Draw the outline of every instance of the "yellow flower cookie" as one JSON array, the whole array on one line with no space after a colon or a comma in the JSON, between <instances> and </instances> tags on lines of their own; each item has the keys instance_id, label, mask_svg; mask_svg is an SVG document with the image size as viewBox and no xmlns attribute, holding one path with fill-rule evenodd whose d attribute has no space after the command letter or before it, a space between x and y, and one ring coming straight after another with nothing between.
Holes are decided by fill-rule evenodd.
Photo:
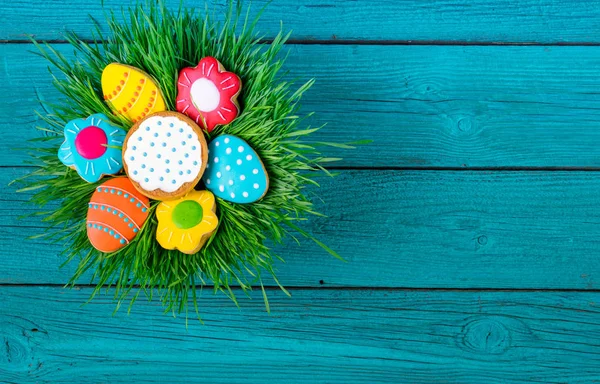
<instances>
[{"instance_id":1,"label":"yellow flower cookie","mask_svg":"<svg viewBox=\"0 0 600 384\"><path fill-rule=\"evenodd\" d=\"M187 254L193 254L199 251L216 229L218 224L218 219L216 215L216 205L214 195L208 191L196 191L194 190L183 197L175 200L164 201L159 204L156 211L156 215L158 220L158 226L156 235L156 239L163 248L171 250L175 249Z\"/></svg>"}]
</instances>

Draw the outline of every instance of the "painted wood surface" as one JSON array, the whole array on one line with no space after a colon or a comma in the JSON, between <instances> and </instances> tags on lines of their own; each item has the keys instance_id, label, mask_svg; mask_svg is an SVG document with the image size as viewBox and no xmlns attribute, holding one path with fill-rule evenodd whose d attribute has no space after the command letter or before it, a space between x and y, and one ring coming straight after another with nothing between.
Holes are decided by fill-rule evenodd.
<instances>
[{"instance_id":1,"label":"painted wood surface","mask_svg":"<svg viewBox=\"0 0 600 384\"><path fill-rule=\"evenodd\" d=\"M303 112L317 112L311 123L316 126L328 125L314 137L316 141L347 142L373 138L373 144L360 147L354 151L327 149L328 156L344 158L337 167L428 168L435 167L469 168L474 167L561 167L598 168L600 164L600 117L598 83L600 68L600 47L387 46L292 45L287 66L289 77L303 82L315 76L317 82L303 100ZM59 96L52 86L45 61L31 54L32 46L28 44L0 44L0 54L4 59L4 68L0 73L0 113L11 118L0 121L3 139L0 143L0 165L20 165L26 157L24 152L14 152L13 148L23 146L23 139L37 137L34 127L40 123L33 113L38 95L49 102ZM56 45L61 52L69 51L65 45Z\"/></svg>"},{"instance_id":2,"label":"painted wood surface","mask_svg":"<svg viewBox=\"0 0 600 384\"><path fill-rule=\"evenodd\" d=\"M600 219L597 207L600 179L596 172L545 172L385 171L365 170L361 171L344 171L335 179L323 179L318 194L324 202L317 202L317 209L330 217L310 219L307 229L347 259L348 263L342 263L308 242L300 247L292 243L278 250L288 262L279 264L279 278L287 286L431 287L492 288L541 288L598 289L596 280L600 269L599 247ZM66 283L73 268L57 269L62 260L57 256L62 247L39 240L27 242L28 257L18 257L25 237L42 226L37 220L17 221L17 216L34 210L25 204L28 195L7 195L3 212L6 218L0 223L0 260L4 260L1 283ZM12 169L0 182L3 186L8 179L22 174L23 169Z\"/></svg>"},{"instance_id":3,"label":"painted wood surface","mask_svg":"<svg viewBox=\"0 0 600 384\"><path fill-rule=\"evenodd\" d=\"M293 29L287 78L318 81L303 101L303 112L314 111L313 125L329 124L314 138L319 141L375 140L355 151L327 150L329 156L346 158L334 167L341 170L338 179L323 179L316 206L330 217L311 219L305 227L349 260L342 264L312 244L277 248L287 261L278 265L280 280L291 289L291 299L273 287L267 288L273 314L267 315L258 291L235 307L228 299L205 292L201 304L204 326L162 314L159 304L140 301L128 317L123 310L111 318L114 304L109 293L82 307L92 290L83 284L74 290L61 289L73 271L73 265L59 270L61 246L26 238L44 227L38 218L17 219L33 211L28 194L16 194L8 182L31 169L22 166L26 154L11 150L36 136L36 98L57 98L43 60L31 54L26 34L55 41L57 50L69 52L61 40L62 31L69 28L90 39L88 13L102 24L100 0L14 1L0 7L0 121L0 303L0 382L15 383L145 382L272 383L386 383L411 382L510 383L514 382L583 383L600 381L599 301L600 247L599 183L600 147L598 74L600 70L600 0L457 1L274 0L259 25L268 41L280 28ZM112 10L134 1L104 0ZM224 9L226 1L215 0L217 13ZM267 1L255 0L254 13ZM184 5L199 6L196 0L184 0ZM165 0L174 8L180 0Z\"/></svg>"},{"instance_id":4,"label":"painted wood surface","mask_svg":"<svg viewBox=\"0 0 600 384\"><path fill-rule=\"evenodd\" d=\"M141 303L131 315L106 316L114 309L109 297L100 297L82 308L90 289L70 291L48 287L2 287L0 293L4 310L0 317L3 333L0 367L5 382L24 383L138 382L149 383L201 382L218 384L281 382L306 383L521 383L525 381L545 383L590 383L600 380L599 293L526 292L522 293L488 292L438 292L338 290L293 290L291 299L276 291L271 294L272 315L266 314L258 293L252 301L242 298L239 309L225 299L202 299L205 326L192 322L186 331L184 319L173 319L163 315L158 304Z\"/></svg>"},{"instance_id":5,"label":"painted wood surface","mask_svg":"<svg viewBox=\"0 0 600 384\"><path fill-rule=\"evenodd\" d=\"M504 42L548 43L594 43L600 41L600 3L596 0L519 0L435 0L431 1L411 0L359 0L355 1L335 0L274 0L264 13L259 27L266 37L273 37L279 30L282 21L286 30L293 30L292 38L302 40L322 40L399 41L412 43L463 42L491 43ZM29 33L40 39L60 39L65 29L73 30L86 38L91 38L89 14L102 25L103 21L101 1L91 0L33 0L17 0L4 3L0 21L0 39L26 39ZM204 9L205 1L191 0L165 0L174 10L182 2L186 6ZM103 0L105 8L118 10L120 6L135 3L130 0ZM207 1L219 12L225 11L226 0ZM269 1L255 0L252 4L254 14Z\"/></svg>"}]
</instances>

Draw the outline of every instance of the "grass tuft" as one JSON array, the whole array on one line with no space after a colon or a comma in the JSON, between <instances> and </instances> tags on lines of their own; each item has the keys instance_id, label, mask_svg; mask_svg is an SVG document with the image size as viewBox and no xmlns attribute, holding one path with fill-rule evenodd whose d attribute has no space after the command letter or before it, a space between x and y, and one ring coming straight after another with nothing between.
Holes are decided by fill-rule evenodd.
<instances>
[{"instance_id":1,"label":"grass tuft","mask_svg":"<svg viewBox=\"0 0 600 384\"><path fill-rule=\"evenodd\" d=\"M21 191L34 192L32 202L41 208L59 206L42 214L48 228L43 235L50 241L68 245L64 251L66 263L75 261L79 265L69 284L73 285L90 272L95 287L92 298L104 288L113 288L118 308L127 303L129 310L141 293L149 298L158 295L166 312L187 313L190 303L199 317L197 287L212 285L214 293L222 292L236 301L232 286L239 286L245 292L260 285L268 310L268 301L263 284L263 276L275 276L274 262L281 259L271 251L270 245L281 244L286 237L299 234L314 241L334 256L340 256L300 228L299 222L317 213L304 190L307 185L318 185L313 178L329 174L321 165L334 159L322 157L316 147L302 140L318 129L302 127L303 120L298 117L298 104L303 94L313 84L312 80L296 89L292 84L282 81L279 75L283 65L281 51L289 35L280 32L269 45L261 44L255 29L258 18L251 20L240 4L231 3L223 23L215 22L206 9L203 16L190 9L168 10L161 1L122 10L123 24L112 13L108 14L108 34L96 27L92 44L69 33L66 38L76 51L76 61L69 60L50 45L36 43L40 54L52 64L54 84L64 97L60 103L44 104L42 138L36 140L32 164L39 166L20 182L24 185ZM102 71L107 64L115 62L131 65L144 70L158 81L170 110L175 110L176 82L180 68L196 65L204 56L213 56L242 78L242 114L230 125L218 128L209 135L208 140L223 133L240 136L255 149L263 161L271 180L269 193L259 202L246 205L234 204L218 199L219 228L203 249L193 256L163 249L155 240L157 224L154 214L157 202L153 202L149 218L135 239L126 248L111 254L103 254L92 248L87 238L85 223L88 202L95 188L103 182L88 184L58 160L57 152L62 140L63 126L70 120L101 112L110 116L114 123L128 130L131 122L113 115L103 99L100 82Z\"/></svg>"}]
</instances>

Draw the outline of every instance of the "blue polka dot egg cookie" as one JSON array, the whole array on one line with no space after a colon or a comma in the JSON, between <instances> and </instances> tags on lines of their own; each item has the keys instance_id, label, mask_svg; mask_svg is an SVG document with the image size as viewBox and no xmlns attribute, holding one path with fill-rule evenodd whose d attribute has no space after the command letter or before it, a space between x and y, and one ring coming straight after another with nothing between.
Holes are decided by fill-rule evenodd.
<instances>
[{"instance_id":1,"label":"blue polka dot egg cookie","mask_svg":"<svg viewBox=\"0 0 600 384\"><path fill-rule=\"evenodd\" d=\"M203 178L206 188L212 192L218 197L224 200L236 203L252 203L258 201L267 193L269 186L269 178L262 162L257 153L241 138L231 135L222 135L215 138L209 145L209 161Z\"/></svg>"},{"instance_id":2,"label":"blue polka dot egg cookie","mask_svg":"<svg viewBox=\"0 0 600 384\"><path fill-rule=\"evenodd\" d=\"M182 197L194 188L201 178L206 168L208 157L208 151L207 144L201 129L195 122L186 116L176 112L160 112L151 115L135 124L128 132L123 149L123 163L125 171L135 187L139 192L152 199L159 200L169 200Z\"/></svg>"}]
</instances>

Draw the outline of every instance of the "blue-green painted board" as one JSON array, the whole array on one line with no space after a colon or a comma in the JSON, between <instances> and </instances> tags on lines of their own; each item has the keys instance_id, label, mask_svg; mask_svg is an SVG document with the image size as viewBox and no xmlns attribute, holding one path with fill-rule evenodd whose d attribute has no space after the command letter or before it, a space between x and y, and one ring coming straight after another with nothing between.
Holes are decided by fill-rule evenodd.
<instances>
[{"instance_id":1,"label":"blue-green painted board","mask_svg":"<svg viewBox=\"0 0 600 384\"><path fill-rule=\"evenodd\" d=\"M600 180L597 172L550 172L390 171L343 171L336 179L323 178L318 194L325 202L316 201L317 209L330 217L311 219L305 227L349 261L344 264L310 243L298 246L291 241L278 251L288 262L278 264L280 279L284 285L318 287L322 279L325 286L475 288L554 288L598 289L596 278L600 273L600 218L597 205ZM33 234L40 225L38 220L17 221L16 216L33 210L22 203L29 195L12 195L5 186L0 191L6 202L0 205L0 213L7 217L0 222L0 283L66 283L73 269L58 270L60 247L41 240L24 242L24 236ZM5 169L0 178L0 185L6 184L8 178L22 174L23 169Z\"/></svg>"},{"instance_id":2,"label":"blue-green painted board","mask_svg":"<svg viewBox=\"0 0 600 384\"><path fill-rule=\"evenodd\" d=\"M228 299L205 292L200 303L206 326L162 315L159 303L139 302L131 316L109 316L115 306L109 294L82 308L92 289L63 290L57 286L25 287L11 284L62 285L72 273L73 266L58 270L60 246L38 240L26 242L23 238L41 229L40 219L16 220L20 214L33 212L27 194L17 195L6 183L29 169L20 167L25 156L9 151L33 136L35 97L56 98L42 59L29 55L31 44L0 44L0 166L0 324L0 382L36 383L125 382L209 382L371 383L430 382L490 383L535 382L600 382L599 294L595 279L600 270L600 228L597 172L567 171L434 171L427 168L520 167L551 168L598 168L600 161L599 99L600 47L485 46L497 43L600 43L600 2L547 0L402 1L274 0L259 26L267 38L274 36L282 19L298 44L290 44L289 78L317 78L317 85L305 96L303 112L316 111L312 124L330 123L314 140L343 141L374 138L373 144L348 153L333 148L327 155L346 158L338 166L365 170L344 170L336 180L324 179L317 208L330 216L310 220L305 227L350 260L342 264L311 244L278 248L289 263L278 265L281 281L292 288L292 299L276 289L268 289L273 314L266 315L259 291L235 307ZM0 6L0 39L24 40L27 32L39 39L58 39L66 27L90 38L89 12L100 20L98 0L48 2L19 0ZM576 289L581 291L516 291L512 289ZM132 1L105 0L108 8ZM385 167L421 169L413 171L376 170ZM185 5L203 6L203 2L188 0ZM225 1L217 0L217 11L223 10ZM254 11L266 3L257 0ZM173 7L179 0L166 0ZM69 47L56 45L64 53Z\"/></svg>"},{"instance_id":3,"label":"blue-green painted board","mask_svg":"<svg viewBox=\"0 0 600 384\"><path fill-rule=\"evenodd\" d=\"M113 306L109 297L97 297L92 304L80 307L91 291L87 288L71 291L58 288L1 287L0 332L2 339L0 354L0 377L3 382L28 383L181 383L185 382L224 383L333 383L337 384L378 383L590 383L600 380L600 335L598 328L600 293L521 292L450 292L294 290L290 299L279 292L270 292L271 315L265 313L259 292L253 295L253 300L241 299L239 309L225 299L203 299L200 304L206 325L201 326L191 320L186 331L184 319L174 319L162 314L159 305L141 300L128 318L123 312L110 317Z\"/></svg>"},{"instance_id":4,"label":"blue-green painted board","mask_svg":"<svg viewBox=\"0 0 600 384\"><path fill-rule=\"evenodd\" d=\"M337 165L347 167L596 167L600 167L600 94L598 90L600 67L600 47L378 46L293 45L286 68L290 77L304 81L315 76L317 83L304 99L302 112L316 111L316 116L309 121L317 126L328 123L322 132L314 135L314 140L338 142L373 138L373 143L353 151L334 149L326 150L329 156L345 158ZM20 165L25 156L10 149L23 146L23 139L36 136L34 128L39 122L32 110L36 108L36 93L48 100L54 100L58 94L52 87L45 60L27 53L34 48L28 44L0 45L4 68L0 73L0 115L11 117L1 120L0 165ZM58 49L67 53L68 46L58 45Z\"/></svg>"},{"instance_id":5,"label":"blue-green painted board","mask_svg":"<svg viewBox=\"0 0 600 384\"><path fill-rule=\"evenodd\" d=\"M258 29L268 37L274 36L279 30L282 21L286 30L293 30L292 38L306 40L398 40L411 42L420 41L481 42L491 43L502 42L531 42L552 43L575 42L600 42L600 3L595 0L545 0L541 2L537 0L445 0L426 1L418 0L359 0L355 1L335 0L274 0L266 10ZM65 29L72 29L84 37L91 38L89 13L103 25L101 0L70 0L36 1L17 0L3 5L0 23L0 39L24 39L26 34L32 34L39 39L59 39ZM130 0L104 0L105 8L118 10L121 5L136 3ZM208 0L220 15L225 9L226 0ZM184 0L185 5L203 10L205 2L201 0ZM255 0L252 4L253 15L269 1ZM178 7L180 0L165 0L167 4L174 9Z\"/></svg>"}]
</instances>

